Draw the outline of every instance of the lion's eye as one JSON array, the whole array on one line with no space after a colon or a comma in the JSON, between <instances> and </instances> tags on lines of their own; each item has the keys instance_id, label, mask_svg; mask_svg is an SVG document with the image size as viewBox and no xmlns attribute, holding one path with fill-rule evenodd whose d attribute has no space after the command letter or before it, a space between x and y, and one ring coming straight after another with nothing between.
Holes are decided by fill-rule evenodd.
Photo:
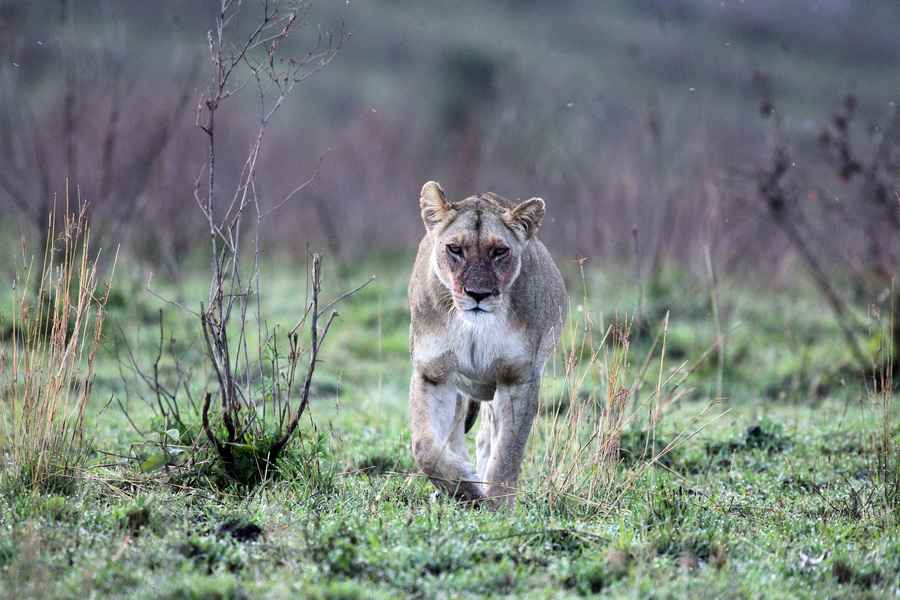
<instances>
[{"instance_id":1,"label":"lion's eye","mask_svg":"<svg viewBox=\"0 0 900 600\"><path fill-rule=\"evenodd\" d=\"M463 252L462 248L458 245L450 244L446 246L448 253L455 256L462 256Z\"/></svg>"},{"instance_id":2,"label":"lion's eye","mask_svg":"<svg viewBox=\"0 0 900 600\"><path fill-rule=\"evenodd\" d=\"M492 254L495 259L499 259L504 257L509 254L509 248L503 247L498 247L493 250Z\"/></svg>"}]
</instances>

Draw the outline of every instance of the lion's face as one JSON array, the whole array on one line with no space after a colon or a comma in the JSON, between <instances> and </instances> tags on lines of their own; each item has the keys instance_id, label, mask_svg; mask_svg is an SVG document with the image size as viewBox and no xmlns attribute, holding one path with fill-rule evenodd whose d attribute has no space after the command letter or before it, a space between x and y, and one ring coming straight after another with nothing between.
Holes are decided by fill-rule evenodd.
<instances>
[{"instance_id":1,"label":"lion's face","mask_svg":"<svg viewBox=\"0 0 900 600\"><path fill-rule=\"evenodd\" d=\"M539 226L544 213L544 203L538 197L509 208L499 197L489 194L470 197L458 202L448 202L438 184L429 181L423 188L420 200L423 220L434 238L431 261L433 270L443 285L449 290L455 307L467 318L477 318L497 312L502 306L521 269L522 254Z\"/></svg>"}]
</instances>

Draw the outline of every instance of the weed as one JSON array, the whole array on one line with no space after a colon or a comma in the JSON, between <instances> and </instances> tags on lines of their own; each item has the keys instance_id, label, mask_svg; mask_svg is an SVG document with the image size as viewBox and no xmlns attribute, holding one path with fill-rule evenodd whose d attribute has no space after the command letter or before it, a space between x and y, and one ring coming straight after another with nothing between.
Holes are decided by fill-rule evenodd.
<instances>
[{"instance_id":1,"label":"weed","mask_svg":"<svg viewBox=\"0 0 900 600\"><path fill-rule=\"evenodd\" d=\"M620 570L611 570L607 562L601 557L594 557L577 562L573 567L573 572L565 581L566 585L577 590L581 595L588 596L599 594L612 583L623 577L624 573Z\"/></svg>"},{"instance_id":2,"label":"weed","mask_svg":"<svg viewBox=\"0 0 900 600\"><path fill-rule=\"evenodd\" d=\"M880 493L886 514L893 514L895 520L900 521L900 449L896 445L894 440L896 433L895 427L894 386L894 366L897 362L896 354L898 350L894 345L898 338L897 333L900 329L897 323L897 306L893 304L898 296L892 281L891 292L892 305L886 328L882 331L878 356L881 360L882 369L875 383L875 402L880 418L881 427L875 437L875 478L880 484Z\"/></svg>"},{"instance_id":3,"label":"weed","mask_svg":"<svg viewBox=\"0 0 900 600\"><path fill-rule=\"evenodd\" d=\"M659 332L645 357L637 366L633 365L630 353L632 320L624 317L601 329L602 335L595 335L584 271L582 266L583 297L579 309L581 324L571 321L563 351L564 380L568 398L555 402L553 410L543 410L547 417L538 422L536 434L543 447L543 456L534 460L551 510L570 509L607 513L620 502L623 496L646 471L655 465L672 466L673 451L702 428L666 439L659 435L657 429L665 411L684 397L686 390L681 387L685 379L703 358L690 369L686 362L667 373L666 368L669 314L665 314ZM652 368L656 378L647 377Z\"/></svg>"},{"instance_id":4,"label":"weed","mask_svg":"<svg viewBox=\"0 0 900 600\"><path fill-rule=\"evenodd\" d=\"M5 383L0 419L1 440L5 458L10 464L3 476L17 478L22 487L33 492L73 494L89 445L84 434L84 419L94 380L95 361L100 345L109 285L102 289L99 282L98 256L91 256L89 227L83 209L76 216L68 213L68 197L62 227L58 231L54 211L49 218L49 231L44 258L39 272L33 273L30 267L16 281L12 289L13 316L10 358L0 362ZM32 276L37 277L37 298L31 297Z\"/></svg>"},{"instance_id":5,"label":"weed","mask_svg":"<svg viewBox=\"0 0 900 600\"><path fill-rule=\"evenodd\" d=\"M157 507L151 499L145 496L139 496L127 504L119 507L112 511L113 518L130 536L135 537L141 535L144 530L148 529L155 533L162 530L162 520Z\"/></svg>"}]
</instances>

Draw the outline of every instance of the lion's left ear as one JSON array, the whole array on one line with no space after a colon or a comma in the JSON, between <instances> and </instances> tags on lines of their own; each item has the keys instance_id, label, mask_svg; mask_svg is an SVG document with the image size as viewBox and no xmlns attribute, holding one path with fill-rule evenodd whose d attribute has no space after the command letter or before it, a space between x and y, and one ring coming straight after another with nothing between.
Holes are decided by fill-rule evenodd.
<instances>
[{"instance_id":1,"label":"lion's left ear","mask_svg":"<svg viewBox=\"0 0 900 600\"><path fill-rule=\"evenodd\" d=\"M545 213L545 203L543 199L539 198L532 198L521 203L514 208L507 211L506 218L507 223L514 229L518 231L523 235L524 239L528 239L532 238L539 228Z\"/></svg>"}]
</instances>

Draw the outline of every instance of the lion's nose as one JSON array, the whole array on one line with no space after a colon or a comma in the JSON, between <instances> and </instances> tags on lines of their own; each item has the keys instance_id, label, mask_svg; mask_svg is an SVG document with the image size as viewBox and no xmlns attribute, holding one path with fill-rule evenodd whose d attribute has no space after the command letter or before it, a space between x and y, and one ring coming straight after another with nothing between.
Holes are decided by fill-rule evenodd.
<instances>
[{"instance_id":1,"label":"lion's nose","mask_svg":"<svg viewBox=\"0 0 900 600\"><path fill-rule=\"evenodd\" d=\"M486 298L494 294L494 290L474 289L470 289L466 288L465 290L466 294L472 298L477 302L480 302Z\"/></svg>"}]
</instances>

